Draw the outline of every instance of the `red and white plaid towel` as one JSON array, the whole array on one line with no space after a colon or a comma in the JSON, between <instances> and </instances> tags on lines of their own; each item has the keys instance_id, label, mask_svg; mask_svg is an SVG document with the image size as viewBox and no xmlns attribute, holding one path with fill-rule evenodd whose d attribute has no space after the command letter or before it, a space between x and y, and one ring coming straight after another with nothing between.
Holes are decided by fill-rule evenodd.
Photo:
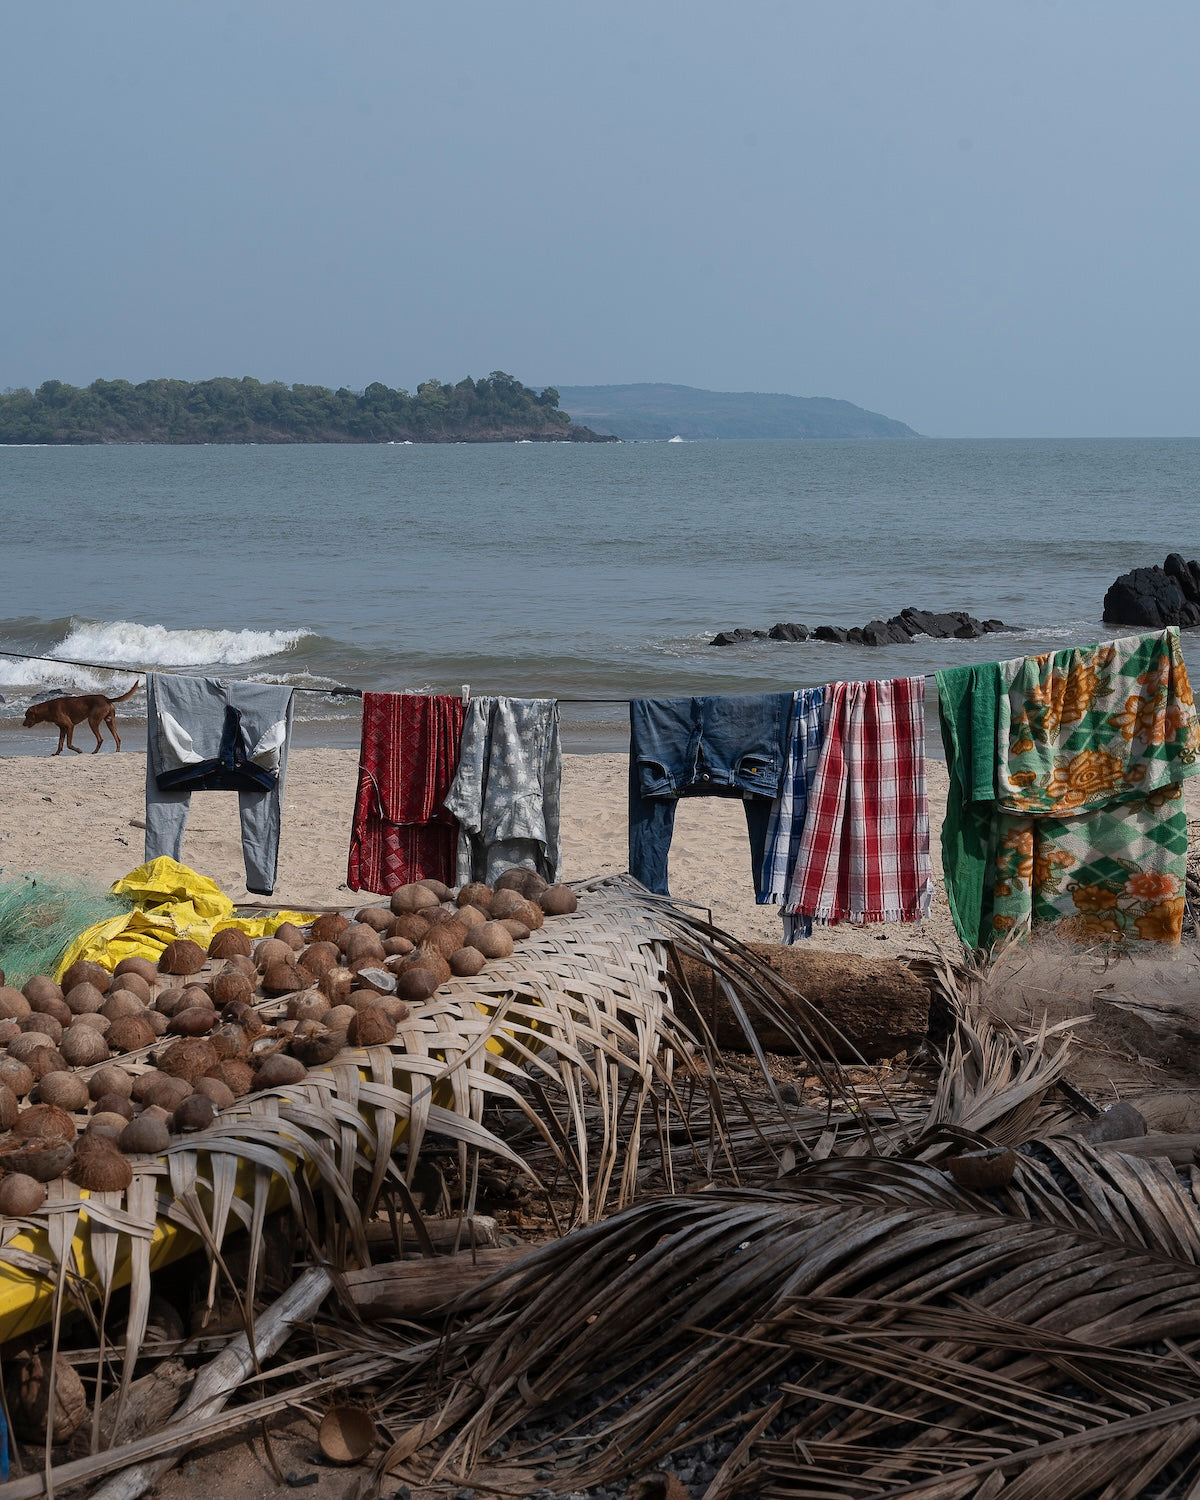
<instances>
[{"instance_id":1,"label":"red and white plaid towel","mask_svg":"<svg viewBox=\"0 0 1200 1500\"><path fill-rule=\"evenodd\" d=\"M830 924L920 920L928 912L932 889L929 861L929 820L925 770L923 677L913 677L884 682L837 683L825 690L825 735L808 802L806 818L785 911Z\"/></svg>"}]
</instances>

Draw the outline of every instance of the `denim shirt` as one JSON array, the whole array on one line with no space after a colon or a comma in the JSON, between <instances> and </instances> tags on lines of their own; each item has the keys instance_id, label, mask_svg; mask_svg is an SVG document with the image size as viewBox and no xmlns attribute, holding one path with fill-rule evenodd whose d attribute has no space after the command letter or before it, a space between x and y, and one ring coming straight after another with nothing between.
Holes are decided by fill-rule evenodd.
<instances>
[{"instance_id":1,"label":"denim shirt","mask_svg":"<svg viewBox=\"0 0 1200 1500\"><path fill-rule=\"evenodd\" d=\"M786 732L793 698L792 693L722 696L633 701L630 706L631 748L638 790L642 798L672 798L691 795L757 795L773 799L778 790L784 764Z\"/></svg>"}]
</instances>

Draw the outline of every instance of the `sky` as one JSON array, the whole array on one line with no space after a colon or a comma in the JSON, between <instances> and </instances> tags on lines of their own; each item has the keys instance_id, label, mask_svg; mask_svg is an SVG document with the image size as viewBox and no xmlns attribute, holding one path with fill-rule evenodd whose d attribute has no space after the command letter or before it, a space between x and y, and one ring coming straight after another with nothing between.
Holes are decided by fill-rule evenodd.
<instances>
[{"instance_id":1,"label":"sky","mask_svg":"<svg viewBox=\"0 0 1200 1500\"><path fill-rule=\"evenodd\" d=\"M533 386L653 381L844 398L939 437L1200 435L1195 370L1200 339L1199 6L1186 0L628 0L459 0L452 6L401 0L59 0L0 7L0 389L60 379L244 376L360 388L375 380L402 387L504 370Z\"/></svg>"}]
</instances>

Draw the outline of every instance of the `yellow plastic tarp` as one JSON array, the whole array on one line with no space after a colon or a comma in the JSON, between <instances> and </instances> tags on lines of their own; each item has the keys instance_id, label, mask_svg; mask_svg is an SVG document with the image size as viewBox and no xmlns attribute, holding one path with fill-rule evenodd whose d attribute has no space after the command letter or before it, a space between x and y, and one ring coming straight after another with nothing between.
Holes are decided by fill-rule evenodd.
<instances>
[{"instance_id":1,"label":"yellow plastic tarp","mask_svg":"<svg viewBox=\"0 0 1200 1500\"><path fill-rule=\"evenodd\" d=\"M176 939L187 938L206 948L216 932L232 926L250 937L270 936L284 921L304 926L313 920L313 914L293 911L276 911L259 918L236 918L234 904L212 880L168 857L159 857L138 867L111 887L112 894L130 901L130 911L94 924L72 941L60 961L54 978L59 980L72 963L84 958L111 970L125 957L141 956L156 964L166 946Z\"/></svg>"}]
</instances>

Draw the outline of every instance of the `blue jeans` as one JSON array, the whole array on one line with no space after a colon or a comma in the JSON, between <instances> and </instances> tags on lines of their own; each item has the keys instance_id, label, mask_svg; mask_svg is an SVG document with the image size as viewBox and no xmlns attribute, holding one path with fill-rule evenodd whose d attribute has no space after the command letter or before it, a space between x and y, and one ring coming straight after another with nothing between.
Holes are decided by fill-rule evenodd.
<instances>
[{"instance_id":1,"label":"blue jeans","mask_svg":"<svg viewBox=\"0 0 1200 1500\"><path fill-rule=\"evenodd\" d=\"M730 796L743 797L756 890L758 896L771 807L782 774L792 693L632 701L630 708L631 737L629 763L629 872L651 891L668 895L667 864L678 799L682 796Z\"/></svg>"}]
</instances>

